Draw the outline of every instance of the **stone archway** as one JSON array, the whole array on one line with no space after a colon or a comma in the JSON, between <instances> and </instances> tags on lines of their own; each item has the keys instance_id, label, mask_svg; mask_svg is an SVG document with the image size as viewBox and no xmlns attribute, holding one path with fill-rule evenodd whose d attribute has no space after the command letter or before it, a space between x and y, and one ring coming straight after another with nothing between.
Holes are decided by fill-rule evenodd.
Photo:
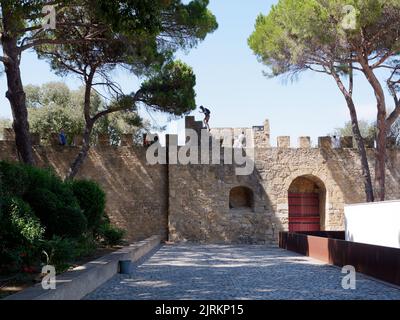
<instances>
[{"instance_id":1,"label":"stone archway","mask_svg":"<svg viewBox=\"0 0 400 320\"><path fill-rule=\"evenodd\" d=\"M317 177L310 175L304 175L293 180L288 190L289 216L289 232L317 231L324 230L325 218L326 196L326 189L324 183Z\"/></svg>"},{"instance_id":2,"label":"stone archway","mask_svg":"<svg viewBox=\"0 0 400 320\"><path fill-rule=\"evenodd\" d=\"M230 210L243 210L245 209L250 210L254 210L254 195L253 191L249 188L243 186L239 186L232 189L231 189L229 197L229 206Z\"/></svg>"}]
</instances>

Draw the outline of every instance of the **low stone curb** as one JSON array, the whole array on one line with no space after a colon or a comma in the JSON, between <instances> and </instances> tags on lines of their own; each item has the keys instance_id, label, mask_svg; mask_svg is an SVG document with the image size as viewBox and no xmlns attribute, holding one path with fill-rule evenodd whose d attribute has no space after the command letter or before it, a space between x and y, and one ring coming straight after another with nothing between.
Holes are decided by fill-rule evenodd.
<instances>
[{"instance_id":1,"label":"low stone curb","mask_svg":"<svg viewBox=\"0 0 400 320\"><path fill-rule=\"evenodd\" d=\"M119 272L119 261L126 260L137 261L159 246L161 242L161 236L154 236L142 241L135 243L110 254L60 275L56 277L56 290L44 290L40 284L36 285L21 292L10 296L3 300L80 300L110 279Z\"/></svg>"}]
</instances>

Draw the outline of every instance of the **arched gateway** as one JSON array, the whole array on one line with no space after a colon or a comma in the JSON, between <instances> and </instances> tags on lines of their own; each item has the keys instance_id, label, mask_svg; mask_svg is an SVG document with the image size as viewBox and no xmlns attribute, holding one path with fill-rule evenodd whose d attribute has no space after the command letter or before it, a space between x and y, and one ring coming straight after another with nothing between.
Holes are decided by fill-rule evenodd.
<instances>
[{"instance_id":1,"label":"arched gateway","mask_svg":"<svg viewBox=\"0 0 400 320\"><path fill-rule=\"evenodd\" d=\"M321 227L325 214L326 190L323 182L315 176L302 176L295 179L290 186L288 191L289 203L289 232L321 231Z\"/></svg>"}]
</instances>

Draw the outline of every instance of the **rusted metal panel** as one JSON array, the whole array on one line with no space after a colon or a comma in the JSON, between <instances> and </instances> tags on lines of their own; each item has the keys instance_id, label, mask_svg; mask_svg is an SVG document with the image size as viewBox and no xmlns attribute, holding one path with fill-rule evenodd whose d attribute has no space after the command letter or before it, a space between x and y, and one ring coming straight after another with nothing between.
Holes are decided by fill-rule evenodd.
<instances>
[{"instance_id":1,"label":"rusted metal panel","mask_svg":"<svg viewBox=\"0 0 400 320\"><path fill-rule=\"evenodd\" d=\"M326 237L322 237L303 233L296 233L280 232L280 247L284 249L292 251L341 267L347 265L352 265L359 272L393 284L400 285L400 249L357 243L351 242L333 238L334 233L324 232L319 233L327 235ZM342 233L336 233L340 237Z\"/></svg>"},{"instance_id":2,"label":"rusted metal panel","mask_svg":"<svg viewBox=\"0 0 400 320\"><path fill-rule=\"evenodd\" d=\"M307 236L308 244L307 242L308 250L308 256L312 257L319 260L323 261L327 263L330 263L329 249L329 240L330 239L326 238L311 236Z\"/></svg>"}]
</instances>

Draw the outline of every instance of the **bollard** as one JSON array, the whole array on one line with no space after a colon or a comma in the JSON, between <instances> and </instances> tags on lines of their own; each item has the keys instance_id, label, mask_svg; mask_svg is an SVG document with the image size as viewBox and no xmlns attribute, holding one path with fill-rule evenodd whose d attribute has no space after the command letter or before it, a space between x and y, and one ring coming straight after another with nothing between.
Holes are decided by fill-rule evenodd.
<instances>
[{"instance_id":1,"label":"bollard","mask_svg":"<svg viewBox=\"0 0 400 320\"><path fill-rule=\"evenodd\" d=\"M119 273L122 274L131 274L132 264L131 260L124 260L119 262L119 269L120 269Z\"/></svg>"}]
</instances>

